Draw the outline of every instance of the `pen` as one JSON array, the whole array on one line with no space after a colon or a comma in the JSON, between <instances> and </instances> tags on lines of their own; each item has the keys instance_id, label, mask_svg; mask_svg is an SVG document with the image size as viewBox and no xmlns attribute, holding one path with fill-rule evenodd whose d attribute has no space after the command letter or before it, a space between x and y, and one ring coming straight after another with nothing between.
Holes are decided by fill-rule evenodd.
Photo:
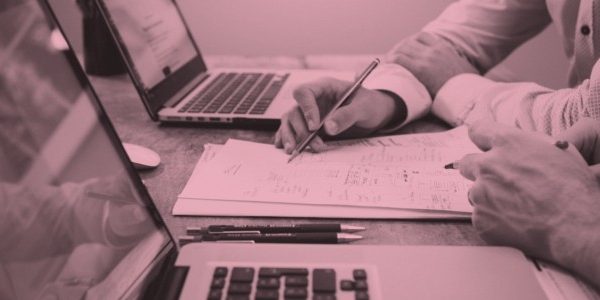
<instances>
[{"instance_id":1,"label":"pen","mask_svg":"<svg viewBox=\"0 0 600 300\"><path fill-rule=\"evenodd\" d=\"M318 132L324 125L329 116L348 101L358 89L364 81L369 74L377 67L380 61L377 57L363 72L357 79L354 83L350 88L334 106L321 121L317 128L310 134L296 147L288 160L288 164L290 162L301 153L303 152L308 145L314 138Z\"/></svg>"},{"instance_id":2,"label":"pen","mask_svg":"<svg viewBox=\"0 0 600 300\"><path fill-rule=\"evenodd\" d=\"M560 140L559 140L555 142L554 143L553 145L559 149L564 150L566 150L569 146L569 145L568 141ZM450 163L449 163L444 166L445 169L458 169L458 161Z\"/></svg>"},{"instance_id":3,"label":"pen","mask_svg":"<svg viewBox=\"0 0 600 300\"><path fill-rule=\"evenodd\" d=\"M317 233L235 233L209 233L198 236L192 236L193 241L206 241L210 242L223 241L252 241L256 243L304 243L325 244L348 243L362 239L362 236L353 234L326 232L321 232Z\"/></svg>"},{"instance_id":4,"label":"pen","mask_svg":"<svg viewBox=\"0 0 600 300\"><path fill-rule=\"evenodd\" d=\"M207 233L226 232L248 232L271 233L298 233L305 232L303 233L312 232L347 232L351 233L365 230L365 227L344 224L324 223L314 224L268 225L210 225L207 227L187 227L187 235L194 235Z\"/></svg>"}]
</instances>

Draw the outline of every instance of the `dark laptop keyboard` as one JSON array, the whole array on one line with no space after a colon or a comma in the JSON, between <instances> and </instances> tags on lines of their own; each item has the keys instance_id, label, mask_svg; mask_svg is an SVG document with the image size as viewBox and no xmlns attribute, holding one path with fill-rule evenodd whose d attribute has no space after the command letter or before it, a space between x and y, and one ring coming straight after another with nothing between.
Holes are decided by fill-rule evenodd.
<instances>
[{"instance_id":1,"label":"dark laptop keyboard","mask_svg":"<svg viewBox=\"0 0 600 300\"><path fill-rule=\"evenodd\" d=\"M325 300L338 299L341 293L346 298L362 300L369 299L369 288L367 282L367 273L365 269L352 269L352 278L340 278L339 283L334 268L317 268L311 269L307 268L267 267L256 268L248 267L215 267L207 299L212 300L218 300L225 299L229 300L246 299L266 300L281 299L304 299Z\"/></svg>"},{"instance_id":2,"label":"dark laptop keyboard","mask_svg":"<svg viewBox=\"0 0 600 300\"><path fill-rule=\"evenodd\" d=\"M263 114L271 103L289 76L289 73L282 76L277 76L273 73L220 73L191 100L186 103L178 112L201 113L222 113L245 114Z\"/></svg>"}]
</instances>

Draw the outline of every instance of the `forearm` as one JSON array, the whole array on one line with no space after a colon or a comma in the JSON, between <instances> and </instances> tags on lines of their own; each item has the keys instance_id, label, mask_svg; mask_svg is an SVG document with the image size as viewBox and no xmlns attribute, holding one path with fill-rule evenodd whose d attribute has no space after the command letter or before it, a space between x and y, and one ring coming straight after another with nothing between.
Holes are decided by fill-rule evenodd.
<instances>
[{"instance_id":1,"label":"forearm","mask_svg":"<svg viewBox=\"0 0 600 300\"><path fill-rule=\"evenodd\" d=\"M501 61L517 47L527 40L543 30L551 21L544 0L521 1L512 0L504 1L478 0L462 0L450 4L440 16L428 24L423 30L441 37L453 43L458 51L462 52L477 68L480 72L484 73Z\"/></svg>"},{"instance_id":2,"label":"forearm","mask_svg":"<svg viewBox=\"0 0 600 300\"><path fill-rule=\"evenodd\" d=\"M583 117L589 117L594 95L590 93L590 83L587 81L575 88L570 89L554 90L543 87L534 83L504 83L496 82L480 76L467 74L457 76L449 80L440 90L432 106L433 113L452 125L456 126L466 123L471 123L479 119L489 119L501 123L517 127L529 131L536 131L554 135L570 127Z\"/></svg>"}]
</instances>

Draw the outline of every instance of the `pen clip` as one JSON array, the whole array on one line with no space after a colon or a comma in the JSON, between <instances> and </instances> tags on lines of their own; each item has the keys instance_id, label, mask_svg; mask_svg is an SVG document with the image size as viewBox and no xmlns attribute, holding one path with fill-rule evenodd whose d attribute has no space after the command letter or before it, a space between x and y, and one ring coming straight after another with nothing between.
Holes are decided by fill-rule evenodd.
<instances>
[{"instance_id":1,"label":"pen clip","mask_svg":"<svg viewBox=\"0 0 600 300\"><path fill-rule=\"evenodd\" d=\"M238 230L240 231L235 230L233 231L209 231L206 233L211 234L238 234L236 233L245 234L260 234L262 233L258 230L246 230L248 231L242 230Z\"/></svg>"},{"instance_id":2,"label":"pen clip","mask_svg":"<svg viewBox=\"0 0 600 300\"><path fill-rule=\"evenodd\" d=\"M236 243L251 244L255 244L255 241L253 240L220 240L218 241L213 241L211 242L220 243Z\"/></svg>"}]
</instances>

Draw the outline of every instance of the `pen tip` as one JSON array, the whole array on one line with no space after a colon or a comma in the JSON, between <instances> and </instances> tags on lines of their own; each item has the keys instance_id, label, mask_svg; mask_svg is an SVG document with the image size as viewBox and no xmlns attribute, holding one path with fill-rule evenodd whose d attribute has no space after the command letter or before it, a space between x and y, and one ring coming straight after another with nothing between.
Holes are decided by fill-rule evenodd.
<instances>
[{"instance_id":1,"label":"pen tip","mask_svg":"<svg viewBox=\"0 0 600 300\"><path fill-rule=\"evenodd\" d=\"M347 232L351 233L360 231L364 231L366 228L361 226L347 225L341 225L341 231L343 232Z\"/></svg>"},{"instance_id":2,"label":"pen tip","mask_svg":"<svg viewBox=\"0 0 600 300\"><path fill-rule=\"evenodd\" d=\"M450 163L449 163L444 166L444 169L456 169L456 166L454 162Z\"/></svg>"},{"instance_id":3,"label":"pen tip","mask_svg":"<svg viewBox=\"0 0 600 300\"><path fill-rule=\"evenodd\" d=\"M357 241L362 239L363 237L359 235L354 234L340 233L342 234L338 234L338 241L342 243L347 243Z\"/></svg>"},{"instance_id":4,"label":"pen tip","mask_svg":"<svg viewBox=\"0 0 600 300\"><path fill-rule=\"evenodd\" d=\"M290 163L293 159L299 155L299 152L296 150L295 149L289 158L287 162L288 163Z\"/></svg>"}]
</instances>

